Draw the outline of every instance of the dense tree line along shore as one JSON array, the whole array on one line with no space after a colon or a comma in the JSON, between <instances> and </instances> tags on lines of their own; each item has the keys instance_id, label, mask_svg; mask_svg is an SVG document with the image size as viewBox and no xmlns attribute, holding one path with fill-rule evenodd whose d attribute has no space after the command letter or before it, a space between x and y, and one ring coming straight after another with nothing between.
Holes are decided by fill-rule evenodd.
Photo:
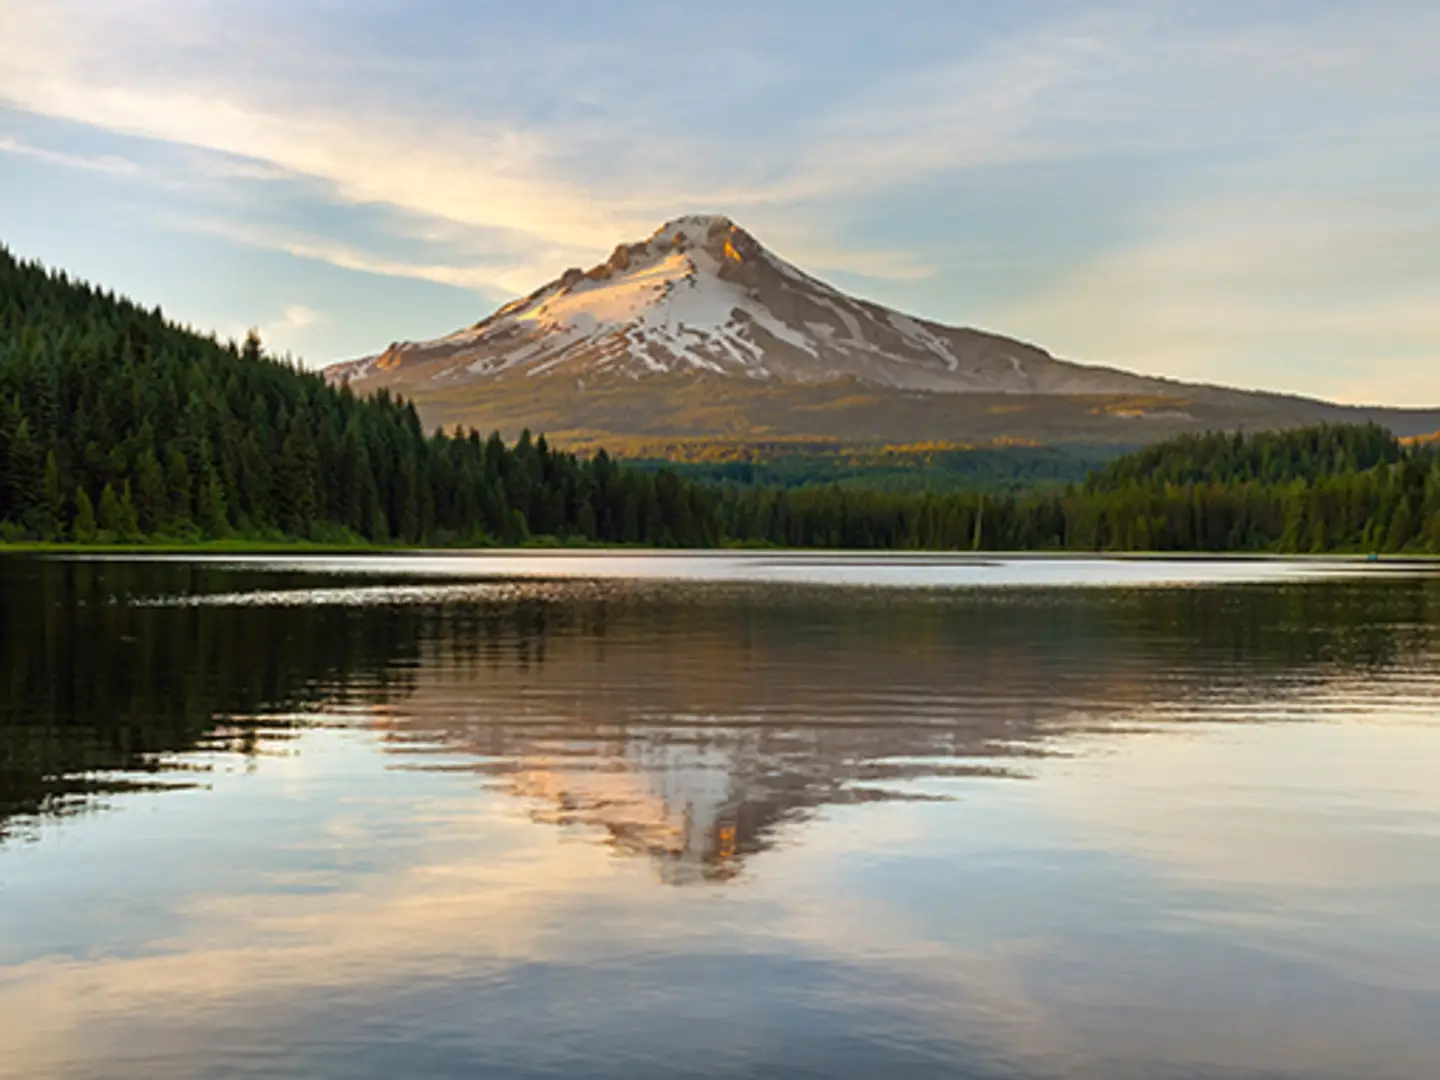
<instances>
[{"instance_id":1,"label":"dense tree line along shore","mask_svg":"<svg viewBox=\"0 0 1440 1080\"><path fill-rule=\"evenodd\" d=\"M826 486L783 488L708 482L616 462L602 452L583 459L525 435L512 445L476 432L427 434L413 406L382 394L367 400L263 354L257 338L236 347L173 325L160 314L0 252L0 540L100 541L305 538L326 543L511 544L536 539L700 547L730 543L886 549L1272 552L1440 552L1440 455L1433 446L1404 447L1380 427L1322 427L1282 433L1187 436L1117 459L1066 488L1015 493L895 492Z\"/></svg>"}]
</instances>

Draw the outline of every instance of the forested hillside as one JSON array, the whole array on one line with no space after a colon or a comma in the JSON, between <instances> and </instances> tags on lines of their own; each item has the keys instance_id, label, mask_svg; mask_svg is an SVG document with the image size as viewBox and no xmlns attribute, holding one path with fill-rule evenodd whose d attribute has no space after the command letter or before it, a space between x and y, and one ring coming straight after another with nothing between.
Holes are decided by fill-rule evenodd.
<instances>
[{"instance_id":1,"label":"forested hillside","mask_svg":"<svg viewBox=\"0 0 1440 1080\"><path fill-rule=\"evenodd\" d=\"M1397 463L1403 455L1401 444L1384 428L1374 423L1364 425L1323 426L1280 432L1260 432L1248 437L1239 433L1215 433L1181 436L1126 456L1091 475L1086 484L1087 492L1114 491L1136 483L1148 486L1205 483L1239 484L1250 483L1280 484L1298 480L1314 483L1328 476L1365 471Z\"/></svg>"},{"instance_id":2,"label":"forested hillside","mask_svg":"<svg viewBox=\"0 0 1440 1080\"><path fill-rule=\"evenodd\" d=\"M1316 468L1314 453L1339 462L1350 445L1365 444L1376 434L1367 428L1331 427L1245 437L1221 435L1198 441L1228 444L1238 457L1265 457L1266 449L1289 456L1290 465L1256 480L1217 461L1213 474L1195 463L1196 440L1188 436L1115 461L1078 488L1007 495L912 495L810 488L782 491L753 488L728 493L723 501L726 536L795 545L972 550L1176 551L1259 553L1440 553L1440 452L1422 449L1404 450L1384 431L1379 463L1367 468Z\"/></svg>"},{"instance_id":3,"label":"forested hillside","mask_svg":"<svg viewBox=\"0 0 1440 1080\"><path fill-rule=\"evenodd\" d=\"M325 385L320 376L265 358L255 337L236 348L176 327L161 315L0 253L0 518L11 538L130 539L159 534L179 539L233 537L450 543L489 540L516 542L533 533L691 544L714 542L696 490L668 477L616 469L602 453L587 461L550 451L543 439L521 439L513 448L473 432L458 436L426 435L412 406L382 395L363 401Z\"/></svg>"},{"instance_id":4,"label":"forested hillside","mask_svg":"<svg viewBox=\"0 0 1440 1080\"><path fill-rule=\"evenodd\" d=\"M972 445L941 444L861 445L783 442L702 446L683 444L664 454L626 455L629 462L651 469L668 469L687 479L716 484L788 488L836 486L853 490L880 489L897 492L980 492L998 494L1049 488L1062 489L1068 484L1083 482L1092 470L1126 453L1126 447L1099 445L1034 446L999 443Z\"/></svg>"},{"instance_id":5,"label":"forested hillside","mask_svg":"<svg viewBox=\"0 0 1440 1080\"><path fill-rule=\"evenodd\" d=\"M602 451L582 460L525 434L511 446L477 432L426 434L412 405L381 394L365 400L264 354L254 336L238 347L195 334L125 300L16 260L0 248L0 539L96 542L154 539L308 539L331 543L471 544L514 543L541 536L566 541L692 546L738 543L894 549L1317 552L1440 552L1440 454L1433 445L1404 447L1380 427L1322 427L1278 434L1186 436L1113 461L1076 486L1014 493L916 493L814 485L791 489L679 477L671 470L619 465Z\"/></svg>"}]
</instances>

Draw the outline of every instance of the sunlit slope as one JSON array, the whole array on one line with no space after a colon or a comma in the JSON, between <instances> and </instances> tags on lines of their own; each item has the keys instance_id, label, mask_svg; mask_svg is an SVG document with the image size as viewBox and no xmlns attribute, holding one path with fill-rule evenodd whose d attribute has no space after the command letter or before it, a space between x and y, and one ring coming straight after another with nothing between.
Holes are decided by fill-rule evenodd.
<instances>
[{"instance_id":1,"label":"sunlit slope","mask_svg":"<svg viewBox=\"0 0 1440 1080\"><path fill-rule=\"evenodd\" d=\"M362 392L388 387L414 399L428 423L517 431L542 429L564 444L625 446L630 440L822 438L857 443L1014 438L1045 442L1140 443L1207 428L1278 428L1317 423L1377 420L1403 436L1440 428L1440 411L1351 410L1312 400L1179 382L1057 359L1034 345L992 333L931 323L849 296L781 259L725 217L676 218L639 243L621 245L608 261L587 271L575 269L470 327L432 341L395 343L379 354L328 368L327 378Z\"/></svg>"},{"instance_id":2,"label":"sunlit slope","mask_svg":"<svg viewBox=\"0 0 1440 1080\"><path fill-rule=\"evenodd\" d=\"M1291 428L1320 422L1349 423L1377 422L1402 435L1435 427L1440 411L1348 407L1279 395L1203 392L1195 396L947 394L887 389L850 379L820 384L763 383L678 373L642 380L612 380L584 383L562 374L473 383L421 383L405 387L428 423L447 427L458 424L515 435L524 428L545 432L555 443L575 447L604 445L613 452L660 443L819 441L846 444L911 444L924 441L981 443L1012 440L1040 443L1143 444L1188 432L1234 428L1253 430Z\"/></svg>"}]
</instances>

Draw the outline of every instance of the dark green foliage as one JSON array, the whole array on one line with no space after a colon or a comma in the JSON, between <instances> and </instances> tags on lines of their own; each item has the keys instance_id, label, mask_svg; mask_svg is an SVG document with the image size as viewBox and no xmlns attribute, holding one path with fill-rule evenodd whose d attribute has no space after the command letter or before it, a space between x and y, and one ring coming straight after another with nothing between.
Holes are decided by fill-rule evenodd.
<instances>
[{"instance_id":1,"label":"dark green foliage","mask_svg":"<svg viewBox=\"0 0 1440 1080\"><path fill-rule=\"evenodd\" d=\"M97 530L97 524L93 504L89 496L83 488L77 488L75 495L76 510L72 528L72 535L77 542L86 543L94 541Z\"/></svg>"},{"instance_id":2,"label":"dark green foliage","mask_svg":"<svg viewBox=\"0 0 1440 1080\"><path fill-rule=\"evenodd\" d=\"M1274 434L1184 436L1114 461L1077 489L1009 494L964 493L911 495L830 487L789 490L731 487L720 497L720 530L730 539L797 546L962 550L1176 551L1280 553L1345 552L1440 553L1440 452L1422 447L1406 450L1383 428L1331 426Z\"/></svg>"},{"instance_id":3,"label":"dark green foliage","mask_svg":"<svg viewBox=\"0 0 1440 1080\"><path fill-rule=\"evenodd\" d=\"M441 544L523 540L537 534L617 542L627 501L658 508L654 535L634 538L697 545L714 541L713 513L701 488L636 470L617 470L603 456L586 462L525 435L513 449L474 433L427 436L412 405L385 395L363 401L311 374L266 358L255 334L237 348L187 331L125 300L18 261L0 248L0 526L8 539L98 539L254 537Z\"/></svg>"},{"instance_id":4,"label":"dark green foliage","mask_svg":"<svg viewBox=\"0 0 1440 1080\"><path fill-rule=\"evenodd\" d=\"M1404 452L1389 430L1372 423L1364 425L1324 425L1303 429L1252 434L1216 432L1178 437L1120 458L1088 477L1086 491L1113 491L1138 483L1152 486L1204 483L1240 484L1249 483L1279 484L1301 479L1309 484L1336 474L1362 472L1399 461Z\"/></svg>"},{"instance_id":5,"label":"dark green foliage","mask_svg":"<svg viewBox=\"0 0 1440 1080\"><path fill-rule=\"evenodd\" d=\"M791 488L835 485L845 489L902 492L1018 492L1082 482L1092 469L1118 458L1128 448L1108 445L1040 446L983 446L967 448L921 446L869 449L851 447L790 449L783 446L746 451L744 456L710 458L700 454L691 459L637 458L626 463L654 470L668 470L690 480L746 486Z\"/></svg>"},{"instance_id":6,"label":"dark green foliage","mask_svg":"<svg viewBox=\"0 0 1440 1080\"><path fill-rule=\"evenodd\" d=\"M734 543L877 549L1298 552L1343 551L1440 552L1440 457L1431 449L1405 450L1381 427L1324 427L1278 434L1185 436L1112 461L1077 487L1058 489L1053 462L1040 451L1028 452L1050 487L1018 492L980 480L990 491L898 491L803 480L789 489L616 464L603 452L582 460L526 433L511 447L473 431L426 435L413 405L384 393L362 400L312 374L265 357L257 336L228 346L165 322L161 314L14 259L0 248L0 539L283 538L417 544L517 543L534 538L686 547ZM999 469L998 458L956 457L955 468Z\"/></svg>"}]
</instances>

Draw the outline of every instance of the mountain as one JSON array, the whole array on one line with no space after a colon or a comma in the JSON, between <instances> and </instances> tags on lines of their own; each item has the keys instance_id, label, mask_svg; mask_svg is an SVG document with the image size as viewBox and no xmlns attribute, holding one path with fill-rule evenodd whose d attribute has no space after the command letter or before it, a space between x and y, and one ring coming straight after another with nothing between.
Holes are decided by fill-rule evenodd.
<instances>
[{"instance_id":1,"label":"mountain","mask_svg":"<svg viewBox=\"0 0 1440 1080\"><path fill-rule=\"evenodd\" d=\"M1060 362L1035 347L994 335L932 324L847 296L774 255L726 217L698 216L671 220L645 241L618 247L608 261L588 271L574 270L467 329L431 342L394 344L381 355L331 368L332 378L348 378L357 384L451 383L563 372L578 378L646 378L662 374L705 374L778 383L820 383L849 379L886 388L934 392L1101 393L1154 392L1160 383L1121 372Z\"/></svg>"},{"instance_id":2,"label":"mountain","mask_svg":"<svg viewBox=\"0 0 1440 1080\"><path fill-rule=\"evenodd\" d=\"M0 550L15 541L257 540L267 544L302 538L334 545L366 541L432 545L522 541L528 537L665 546L712 546L724 543L864 549L1372 551L1440 551L1440 453L1426 445L1404 448L1385 432L1332 427L1237 439L1182 440L1115 462L1082 491L946 492L824 485L790 488L704 483L674 471L557 451L544 439L523 437L508 447L499 438L428 432L411 404L383 394L360 398L292 365L264 356L257 336L229 346L167 321L162 314L14 257L0 244ZM674 374L619 382L681 393ZM884 391L933 401L983 399L985 395ZM724 407L719 375L697 385Z\"/></svg>"},{"instance_id":3,"label":"mountain","mask_svg":"<svg viewBox=\"0 0 1440 1080\"><path fill-rule=\"evenodd\" d=\"M470 327L433 341L395 343L378 355L331 366L325 377L361 392L387 387L411 397L431 424L461 423L512 434L527 425L570 443L703 439L754 440L889 441L1019 438L1046 440L1146 442L1183 431L1217 427L1286 427L1322 421L1349 422L1377 419L1403 436L1436 429L1440 412L1352 409L1301 398L1190 384L1060 360L1038 347L999 335L925 321L849 296L781 259L725 216L689 216L669 221L643 242L620 245L606 262L587 271L575 269Z\"/></svg>"}]
</instances>

